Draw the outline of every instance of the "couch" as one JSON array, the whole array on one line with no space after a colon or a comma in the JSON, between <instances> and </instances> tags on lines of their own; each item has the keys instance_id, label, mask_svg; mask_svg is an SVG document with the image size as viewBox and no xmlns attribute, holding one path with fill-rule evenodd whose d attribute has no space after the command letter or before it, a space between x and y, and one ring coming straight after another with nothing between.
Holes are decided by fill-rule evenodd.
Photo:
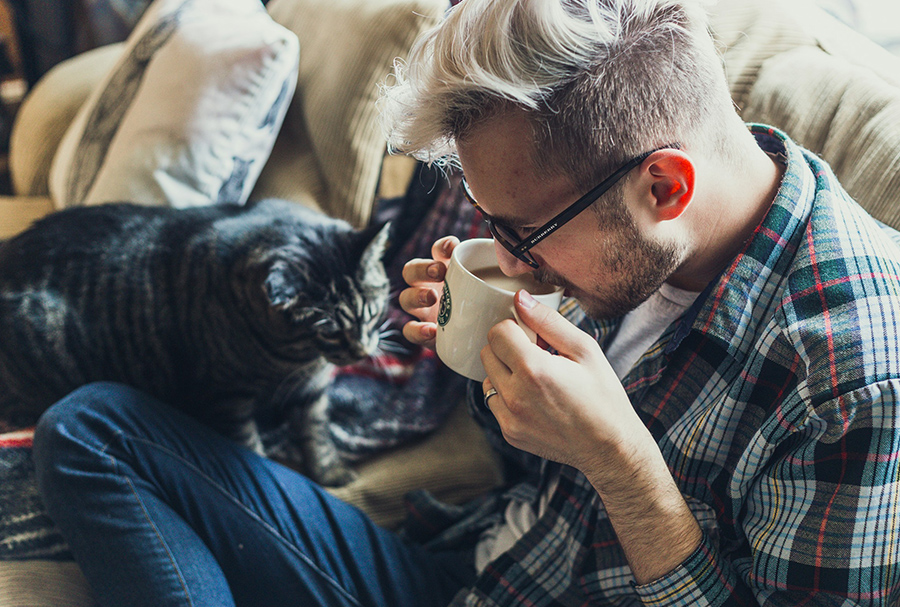
<instances>
[{"instance_id":1,"label":"couch","mask_svg":"<svg viewBox=\"0 0 900 607\"><path fill-rule=\"evenodd\" d=\"M719 44L736 106L745 120L776 125L830 162L850 193L881 221L900 228L900 60L803 0L785 3L774 0L721 0L711 8L713 31ZM414 168L407 158L386 156L374 122L375 82L387 75L393 55L403 55L414 34L438 18L445 7L443 1L418 0L412 20L411 3L394 0L291 0L294 13L285 15L289 0L273 0L268 9L284 22L310 20L316 27L296 28L300 43L299 85L250 198L273 195L310 204L360 225L368 221L375 198L403 193ZM396 525L401 515L400 498L407 489L427 488L446 500L460 502L503 481L501 463L460 406L433 435L360 464L359 479L334 493L362 507L386 527ZM0 238L16 233L35 219L60 207L50 193L51 166L64 132L123 50L113 45L71 59L50 71L30 93L17 117L11 143L11 167L16 196L0 199ZM74 563L37 560L0 562L0 605L91 605L90 591ZM375 57L366 40L382 37L391 29L394 41L384 56ZM345 87L359 87L361 77L364 100L348 114ZM352 191L336 192L334 179L346 179L348 169L353 175ZM347 53L348 27L354 30L356 53ZM349 139L349 148L329 147L335 137ZM361 76L360 60L379 65ZM353 127L364 131L360 136L334 131Z\"/></svg>"}]
</instances>

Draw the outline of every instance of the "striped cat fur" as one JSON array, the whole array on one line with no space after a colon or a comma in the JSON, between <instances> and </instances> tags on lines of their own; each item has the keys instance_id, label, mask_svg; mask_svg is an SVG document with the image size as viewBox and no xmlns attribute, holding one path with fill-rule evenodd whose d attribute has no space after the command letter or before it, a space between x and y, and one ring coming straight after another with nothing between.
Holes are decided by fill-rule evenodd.
<instances>
[{"instance_id":1,"label":"striped cat fur","mask_svg":"<svg viewBox=\"0 0 900 607\"><path fill-rule=\"evenodd\" d=\"M348 224L289 202L271 199L245 206L221 205L180 210L123 203L71 209L52 214L18 236L0 244L0 416L31 424L45 409L77 387L94 381L116 381L134 386L178 408L258 452L263 450L255 420L260 414L287 420L292 453L284 454L319 483L332 486L347 483L353 476L340 458L328 432L327 392L336 365L346 365L376 352L390 288L382 261L390 227L386 226L357 231Z\"/></svg>"}]
</instances>

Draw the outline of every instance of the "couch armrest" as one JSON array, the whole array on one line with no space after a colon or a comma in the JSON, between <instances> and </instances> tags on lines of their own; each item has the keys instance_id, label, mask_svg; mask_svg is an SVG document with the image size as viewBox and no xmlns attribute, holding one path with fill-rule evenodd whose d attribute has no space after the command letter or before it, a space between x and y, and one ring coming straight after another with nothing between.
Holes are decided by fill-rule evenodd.
<instances>
[{"instance_id":1,"label":"couch armrest","mask_svg":"<svg viewBox=\"0 0 900 607\"><path fill-rule=\"evenodd\" d=\"M91 93L109 71L122 52L123 44L114 44L86 52L56 65L33 88L26 97L16 116L10 140L10 169L14 192L19 195L32 196L49 196L48 178L52 161L60 141L80 108Z\"/></svg>"},{"instance_id":2,"label":"couch armrest","mask_svg":"<svg viewBox=\"0 0 900 607\"><path fill-rule=\"evenodd\" d=\"M29 226L36 220L55 210L51 199L47 197L33 196L29 197L23 196L0 196L0 240L10 237L20 232Z\"/></svg>"}]
</instances>

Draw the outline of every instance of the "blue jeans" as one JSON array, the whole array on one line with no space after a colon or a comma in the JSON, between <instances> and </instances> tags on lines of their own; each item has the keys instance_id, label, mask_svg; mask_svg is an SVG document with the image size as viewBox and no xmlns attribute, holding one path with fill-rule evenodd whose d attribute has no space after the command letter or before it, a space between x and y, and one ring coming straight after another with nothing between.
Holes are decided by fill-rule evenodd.
<instances>
[{"instance_id":1,"label":"blue jeans","mask_svg":"<svg viewBox=\"0 0 900 607\"><path fill-rule=\"evenodd\" d=\"M49 409L38 424L34 444L38 484L50 516L54 519L103 605L225 605L422 606L447 605L457 591L474 580L475 573L468 553L433 553L375 525L363 512L333 497L300 474L240 447L177 411L137 391L119 384L97 383L79 389Z\"/></svg>"}]
</instances>

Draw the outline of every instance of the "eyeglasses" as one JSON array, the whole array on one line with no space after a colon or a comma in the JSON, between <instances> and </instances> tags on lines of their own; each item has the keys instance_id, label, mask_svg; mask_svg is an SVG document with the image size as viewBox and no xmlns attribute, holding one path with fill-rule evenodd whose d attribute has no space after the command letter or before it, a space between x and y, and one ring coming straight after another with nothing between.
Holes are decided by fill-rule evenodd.
<instances>
[{"instance_id":1,"label":"eyeglasses","mask_svg":"<svg viewBox=\"0 0 900 607\"><path fill-rule=\"evenodd\" d=\"M515 229L492 217L483 210L472 194L464 176L462 180L462 186L465 197L483 216L493 237L511 254L536 270L540 265L528 251L591 205L628 173L652 154L663 149L679 149L681 145L674 143L663 146L642 154L630 160L572 204L542 226L532 231L530 235L521 239Z\"/></svg>"}]
</instances>

